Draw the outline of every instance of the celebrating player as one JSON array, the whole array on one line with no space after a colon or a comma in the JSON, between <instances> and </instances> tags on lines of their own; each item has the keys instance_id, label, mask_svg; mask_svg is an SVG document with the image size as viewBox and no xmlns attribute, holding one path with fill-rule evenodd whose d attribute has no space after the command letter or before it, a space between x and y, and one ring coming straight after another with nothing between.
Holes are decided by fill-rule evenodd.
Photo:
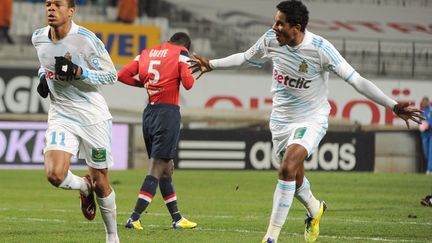
<instances>
[{"instance_id":1,"label":"celebrating player","mask_svg":"<svg viewBox=\"0 0 432 243\"><path fill-rule=\"evenodd\" d=\"M142 212L148 207L156 193L158 185L166 205L171 215L173 228L194 228L197 224L188 220L182 216L178 210L177 199L172 180L174 165L174 159L179 136L180 127L179 94L180 81L184 88L189 90L195 82L188 65L191 40L187 34L180 32L173 34L170 40L157 47L145 50L132 61L121 69L119 73L119 81L132 86L146 87L149 98L149 103L143 112L143 134L150 162L149 171L141 187L134 210L124 227L135 229L143 229L139 220ZM138 74L139 80L133 77Z\"/></svg>"},{"instance_id":2,"label":"celebrating player","mask_svg":"<svg viewBox=\"0 0 432 243\"><path fill-rule=\"evenodd\" d=\"M33 33L32 42L36 49L41 66L38 75L41 81L38 90L42 97L50 96L51 103L48 115L48 127L45 137L46 145L44 149L46 176L51 184L62 189L80 190L82 212L88 220L93 220L96 213L96 207L94 199L93 188L96 194L106 231L106 242L119 242L116 223L116 212L115 193L109 184L108 175L108 167L113 164L111 145L111 138L112 118L105 101L100 91L100 85L113 84L116 80L116 70L102 42L90 31L75 24L72 20L75 10L75 0L45 0L48 26L37 30ZM73 174L69 169L72 156L79 153L79 157L85 159L89 169L89 174L82 178Z\"/></svg>"},{"instance_id":3,"label":"celebrating player","mask_svg":"<svg viewBox=\"0 0 432 243\"><path fill-rule=\"evenodd\" d=\"M400 104L388 97L370 81L362 77L348 64L331 43L322 37L309 32L306 28L308 21L308 11L301 1L294 0L278 3L272 28L265 33L250 49L243 53L239 53L220 59L211 60L197 55L191 59L193 72L201 71L198 78L204 73L217 69L237 67L247 64L257 66L261 65L264 61L271 60L273 64L273 74L271 91L273 95L273 107L270 119L270 127L275 152L280 161L279 178L274 194L272 211L267 232L264 237L263 242L276 242L295 196L305 207L307 211L307 216L304 236L307 242L314 242L319 234L319 222L326 208L325 202L317 200L312 194L310 183L304 175L304 162L316 149L327 130L330 106L327 100L328 90L328 78L330 70L351 85L360 93L379 104L393 110L395 114L407 122L411 120L418 123L421 119L420 110L409 107L405 104Z\"/></svg>"}]
</instances>

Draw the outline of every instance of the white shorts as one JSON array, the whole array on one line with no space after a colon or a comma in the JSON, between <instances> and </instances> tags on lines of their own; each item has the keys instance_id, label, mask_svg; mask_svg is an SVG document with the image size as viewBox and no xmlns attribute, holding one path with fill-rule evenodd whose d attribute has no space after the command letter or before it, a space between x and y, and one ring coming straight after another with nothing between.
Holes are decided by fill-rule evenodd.
<instances>
[{"instance_id":1,"label":"white shorts","mask_svg":"<svg viewBox=\"0 0 432 243\"><path fill-rule=\"evenodd\" d=\"M79 155L79 158L85 159L88 166L97 169L104 169L113 165L111 142L112 136L112 120L107 120L97 124L86 126L82 126L61 121L49 122L47 130L45 134L45 144L44 153L49 150L61 150L72 154L75 156Z\"/></svg>"},{"instance_id":2,"label":"white shorts","mask_svg":"<svg viewBox=\"0 0 432 243\"><path fill-rule=\"evenodd\" d=\"M328 126L327 122L318 123L320 122L305 122L286 124L277 124L270 122L270 128L272 135L273 149L275 153L277 158L281 161L283 157L287 147L293 144L298 144L304 147L308 153L308 157L318 148L319 143L326 133Z\"/></svg>"}]
</instances>

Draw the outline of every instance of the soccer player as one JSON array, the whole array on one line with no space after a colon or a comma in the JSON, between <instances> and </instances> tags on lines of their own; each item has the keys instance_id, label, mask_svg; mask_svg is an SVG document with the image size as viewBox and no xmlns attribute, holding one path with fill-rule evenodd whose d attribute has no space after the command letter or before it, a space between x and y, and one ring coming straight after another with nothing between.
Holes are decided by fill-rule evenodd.
<instances>
[{"instance_id":1,"label":"soccer player","mask_svg":"<svg viewBox=\"0 0 432 243\"><path fill-rule=\"evenodd\" d=\"M179 138L180 125L179 98L180 81L186 90L191 89L194 83L194 79L189 68L189 52L191 41L187 34L179 32L173 35L168 42L154 48L146 49L132 61L121 69L118 75L120 81L128 85L146 88L149 98L149 102L143 113L143 134L150 162L148 174L145 178L140 190L134 210L124 227L134 229L143 229L141 225L140 216L155 196L158 185L163 198L172 218L172 228L193 229L197 224L188 220L182 216L178 209L176 195L172 179L176 149ZM133 77L138 74L139 80Z\"/></svg>"},{"instance_id":2,"label":"soccer player","mask_svg":"<svg viewBox=\"0 0 432 243\"><path fill-rule=\"evenodd\" d=\"M47 85L48 89L44 88L37 91L43 96L50 96L50 107L48 115L48 126L45 136L46 144L44 150L46 176L52 185L64 189L80 190L81 206L84 216L89 220L93 220L96 213L96 206L93 193L95 193L105 227L106 233L106 242L119 242L116 223L116 212L115 193L109 183L108 174L108 167L113 164L111 145L112 125L112 118L105 101L100 91L100 85L115 83L117 77L115 68L102 42L90 31L76 24L72 20L75 10L75 0L45 0L48 26L37 30L33 33L32 42L36 49L40 64L38 75L42 84ZM80 177L72 173L69 169L72 156L79 153L79 157L85 159L89 169L89 174L84 177Z\"/></svg>"},{"instance_id":3,"label":"soccer player","mask_svg":"<svg viewBox=\"0 0 432 243\"><path fill-rule=\"evenodd\" d=\"M191 59L193 73L200 71L198 78L204 73L217 69L237 67L247 64L258 66L269 59L273 64L273 70L271 91L273 95L273 106L269 124L275 152L280 161L279 177L274 194L272 211L267 232L264 237L263 242L276 242L295 196L306 208L308 217L306 223L304 236L307 242L314 242L319 234L319 222L326 208L325 202L316 199L312 193L310 183L304 175L304 162L316 149L327 130L330 107L327 99L328 91L328 80L329 72L333 72L352 86L359 92L377 103L391 109L408 124L408 120L412 120L418 123L421 118L419 110L409 107L405 104L399 104L387 96L371 82L361 76L348 64L331 43L322 37L309 32L306 28L308 21L308 11L301 1L294 0L280 2L277 6L277 11L274 17L274 25L249 49L243 53L239 53L220 59L211 60L197 55Z\"/></svg>"},{"instance_id":4,"label":"soccer player","mask_svg":"<svg viewBox=\"0 0 432 243\"><path fill-rule=\"evenodd\" d=\"M423 112L422 114L425 118L425 119L419 126L420 134L421 136L424 155L425 160L427 165L426 174L431 175L432 175L432 126L431 128L432 120L432 110L429 99L428 97L423 97L420 103L420 108Z\"/></svg>"}]
</instances>

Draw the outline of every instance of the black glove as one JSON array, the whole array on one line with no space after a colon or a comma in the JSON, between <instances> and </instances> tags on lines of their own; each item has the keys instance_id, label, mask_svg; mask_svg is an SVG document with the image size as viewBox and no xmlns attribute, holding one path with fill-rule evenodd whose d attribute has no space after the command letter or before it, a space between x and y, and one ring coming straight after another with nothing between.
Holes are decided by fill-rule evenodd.
<instances>
[{"instance_id":1,"label":"black glove","mask_svg":"<svg viewBox=\"0 0 432 243\"><path fill-rule=\"evenodd\" d=\"M55 71L57 75L58 75L60 80L67 81L71 81L75 79L76 74L78 70L78 66L66 58L62 56L56 56L55 59Z\"/></svg>"},{"instance_id":2,"label":"black glove","mask_svg":"<svg viewBox=\"0 0 432 243\"><path fill-rule=\"evenodd\" d=\"M46 80L45 75L43 75L40 79L39 85L37 87L37 91L42 98L47 98L48 95L50 91Z\"/></svg>"}]
</instances>

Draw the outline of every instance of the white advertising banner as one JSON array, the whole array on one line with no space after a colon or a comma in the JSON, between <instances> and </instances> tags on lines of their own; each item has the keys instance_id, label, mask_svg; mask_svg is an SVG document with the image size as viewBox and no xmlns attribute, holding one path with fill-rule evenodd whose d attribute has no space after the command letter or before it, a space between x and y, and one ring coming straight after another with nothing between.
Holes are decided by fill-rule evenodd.
<instances>
[{"instance_id":1,"label":"white advertising banner","mask_svg":"<svg viewBox=\"0 0 432 243\"><path fill-rule=\"evenodd\" d=\"M240 74L221 71L216 71L205 75L195 83L194 87L188 91L181 89L181 104L182 108L202 108L225 109L264 110L271 110L272 101L270 91L271 79L271 75L259 74ZM347 119L353 122L355 121L365 125L373 124L404 125L403 121L393 115L391 111L369 100L365 97L357 92L352 86L335 76L329 80L329 100L332 107L331 116L338 119ZM425 81L385 79L381 78L372 80L383 92L392 98L400 102L407 102L416 107L418 107L420 101L423 96L428 96L432 99L432 82ZM145 103L142 98L146 96L145 90L120 84L105 88L105 96L110 104L110 107L119 109L126 107L136 110L142 110ZM114 99L114 97L119 97L119 93L127 92L127 97L140 97L138 100L120 98Z\"/></svg>"},{"instance_id":2,"label":"white advertising banner","mask_svg":"<svg viewBox=\"0 0 432 243\"><path fill-rule=\"evenodd\" d=\"M240 74L230 71L214 71L203 76L195 82L194 87L188 91L182 89L180 93L180 103L183 108L235 109L267 111L271 110L272 101L270 92L271 80L271 74L253 73L249 74L245 73ZM349 84L335 76L329 80L329 100L332 107L331 116L340 119L347 119L366 125L373 124L404 125L401 120L393 116L392 112L374 103L355 91ZM40 98L36 91L38 79L35 75L38 71L27 69L0 69L0 113L29 114L45 114L48 110L49 100ZM407 102L417 107L422 97L427 96L432 99L432 80L387 79L370 79L388 95L395 100L402 102ZM145 89L133 87L118 82L113 85L106 85L102 87L105 98L111 111L128 111L142 112L147 102L147 93ZM116 121L116 115L113 120Z\"/></svg>"}]
</instances>

